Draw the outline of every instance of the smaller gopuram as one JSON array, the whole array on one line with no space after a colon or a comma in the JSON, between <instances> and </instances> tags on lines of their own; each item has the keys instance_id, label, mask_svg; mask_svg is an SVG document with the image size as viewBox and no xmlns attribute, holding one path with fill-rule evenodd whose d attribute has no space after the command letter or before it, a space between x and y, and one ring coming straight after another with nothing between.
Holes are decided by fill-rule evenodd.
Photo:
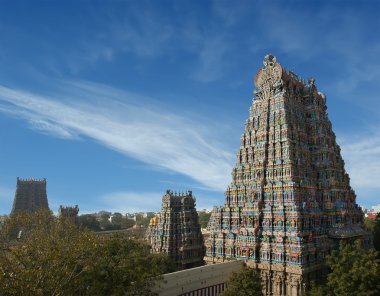
<instances>
[{"instance_id":1,"label":"smaller gopuram","mask_svg":"<svg viewBox=\"0 0 380 296\"><path fill-rule=\"evenodd\" d=\"M78 218L79 208L77 204L75 207L70 206L66 207L65 207L61 205L58 211L58 215L60 219L66 219L70 221L75 224L79 223L78 222Z\"/></svg>"},{"instance_id":2,"label":"smaller gopuram","mask_svg":"<svg viewBox=\"0 0 380 296\"><path fill-rule=\"evenodd\" d=\"M190 191L183 193L176 193L168 189L162 200L162 207L160 213L151 219L147 232L147 237L151 245L153 253L166 253L176 262L178 269L184 269L196 267L203 265L204 248L202 235L197 212L195 208L195 198Z\"/></svg>"},{"instance_id":3,"label":"smaller gopuram","mask_svg":"<svg viewBox=\"0 0 380 296\"><path fill-rule=\"evenodd\" d=\"M17 178L17 182L16 189L11 215L15 213L24 212L34 212L39 209L44 209L49 210L47 195L46 186L46 179L25 179Z\"/></svg>"}]
</instances>

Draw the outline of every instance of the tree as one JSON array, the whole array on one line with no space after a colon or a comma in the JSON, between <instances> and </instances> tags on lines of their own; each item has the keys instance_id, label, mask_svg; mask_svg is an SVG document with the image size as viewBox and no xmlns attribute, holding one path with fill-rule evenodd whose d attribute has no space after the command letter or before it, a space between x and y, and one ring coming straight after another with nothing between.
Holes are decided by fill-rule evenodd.
<instances>
[{"instance_id":1,"label":"tree","mask_svg":"<svg viewBox=\"0 0 380 296\"><path fill-rule=\"evenodd\" d=\"M201 228L206 228L210 218L211 214L212 213L206 213L205 211L201 211L199 212L198 213L198 221L201 226Z\"/></svg>"},{"instance_id":2,"label":"tree","mask_svg":"<svg viewBox=\"0 0 380 296\"><path fill-rule=\"evenodd\" d=\"M227 283L227 289L219 295L221 296L263 296L262 290L261 279L259 274L256 270L249 268L245 267L241 272L237 273L233 272Z\"/></svg>"},{"instance_id":3,"label":"tree","mask_svg":"<svg viewBox=\"0 0 380 296\"><path fill-rule=\"evenodd\" d=\"M379 212L374 220L372 231L373 243L375 249L379 252L380 252L380 214Z\"/></svg>"},{"instance_id":4,"label":"tree","mask_svg":"<svg viewBox=\"0 0 380 296\"><path fill-rule=\"evenodd\" d=\"M374 295L380 295L380 260L378 257L378 253L373 249L367 250L361 247L361 243L359 239L353 244L349 244L341 243L339 252L335 251L327 258L327 263L332 271L328 276L328 280L327 287L332 291L334 295L339 296L343 295L348 296L354 296L364 295L369 296Z\"/></svg>"},{"instance_id":5,"label":"tree","mask_svg":"<svg viewBox=\"0 0 380 296\"><path fill-rule=\"evenodd\" d=\"M331 271L328 275L327 279L327 283L325 287L314 287L307 295L314 296L324 295L339 296L373 296L380 295L380 261L377 251L373 249L367 250L361 247L361 243L359 239L353 244L341 243L339 252L334 250L331 255L326 258L327 265L330 267Z\"/></svg>"},{"instance_id":6,"label":"tree","mask_svg":"<svg viewBox=\"0 0 380 296\"><path fill-rule=\"evenodd\" d=\"M9 295L155 295L150 290L160 274L174 270L172 261L167 256L151 254L149 248L146 244L116 236L99 237L93 232L80 228L64 219L59 220L49 212L41 211L32 214L21 214L12 216L6 223L1 232L0 243L0 294Z\"/></svg>"},{"instance_id":7,"label":"tree","mask_svg":"<svg viewBox=\"0 0 380 296\"><path fill-rule=\"evenodd\" d=\"M331 296L333 295L328 289L326 286L318 285L314 285L313 283L311 290L306 293L307 296Z\"/></svg>"},{"instance_id":8,"label":"tree","mask_svg":"<svg viewBox=\"0 0 380 296\"><path fill-rule=\"evenodd\" d=\"M144 215L138 214L136 216L136 225L147 227L149 224L150 220L154 215L154 213L149 213L148 212L147 217L142 216Z\"/></svg>"},{"instance_id":9,"label":"tree","mask_svg":"<svg viewBox=\"0 0 380 296\"><path fill-rule=\"evenodd\" d=\"M106 230L111 230L112 228L111 223L109 220L109 219L112 214L111 212L102 211L102 212L98 213L100 214L100 218L99 220L101 229ZM109 229L110 227L111 229Z\"/></svg>"},{"instance_id":10,"label":"tree","mask_svg":"<svg viewBox=\"0 0 380 296\"><path fill-rule=\"evenodd\" d=\"M128 218L123 216L121 213L117 213L117 212L112 214L112 219L111 224L113 227L113 229L126 229L131 227L135 224L134 220Z\"/></svg>"},{"instance_id":11,"label":"tree","mask_svg":"<svg viewBox=\"0 0 380 296\"><path fill-rule=\"evenodd\" d=\"M371 232L372 236L373 244L375 249L379 252L380 252L380 213L378 213L374 219L365 218L365 224Z\"/></svg>"},{"instance_id":12,"label":"tree","mask_svg":"<svg viewBox=\"0 0 380 296\"><path fill-rule=\"evenodd\" d=\"M80 215L78 218L78 223L80 227L86 228L90 230L96 231L100 231L101 229L99 221L96 219L95 215L89 214L83 214L85 215Z\"/></svg>"}]
</instances>

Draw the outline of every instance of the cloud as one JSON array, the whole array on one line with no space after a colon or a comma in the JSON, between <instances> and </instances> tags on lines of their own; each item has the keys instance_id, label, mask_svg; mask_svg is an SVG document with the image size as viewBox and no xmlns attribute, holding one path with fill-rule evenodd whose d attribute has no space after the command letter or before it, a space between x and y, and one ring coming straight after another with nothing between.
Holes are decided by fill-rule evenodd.
<instances>
[{"instance_id":1,"label":"cloud","mask_svg":"<svg viewBox=\"0 0 380 296\"><path fill-rule=\"evenodd\" d=\"M224 76L225 72L224 68L225 68L227 63L225 60L226 55L231 49L227 40L221 35L217 36L204 39L199 53L199 60L198 65L195 69L193 75L194 79L205 83L214 81L218 80Z\"/></svg>"},{"instance_id":2,"label":"cloud","mask_svg":"<svg viewBox=\"0 0 380 296\"><path fill-rule=\"evenodd\" d=\"M370 81L374 82L379 81L380 63L377 57L380 46L378 39L368 32L368 27L380 27L380 19L370 15L377 10L374 6L371 11L372 4L347 7L333 6L329 4L322 5L315 10L307 6L301 6L295 9L294 5L280 5L283 7L270 3L260 7L259 23L263 33L258 43L265 44L296 58L300 61L318 60L333 70L339 70L340 79L334 80L332 89L336 89L340 92L347 93L357 89L360 83ZM253 48L258 47L256 39Z\"/></svg>"},{"instance_id":3,"label":"cloud","mask_svg":"<svg viewBox=\"0 0 380 296\"><path fill-rule=\"evenodd\" d=\"M100 197L100 202L104 204L108 211L125 213L127 212L131 213L140 212L155 212L160 209L163 193L153 192L139 192L122 191L116 192L109 193Z\"/></svg>"},{"instance_id":4,"label":"cloud","mask_svg":"<svg viewBox=\"0 0 380 296\"><path fill-rule=\"evenodd\" d=\"M234 156L228 151L224 150L214 135L214 127L205 128L206 122L199 118L193 121L184 116L180 116L158 104L155 100L101 85L81 82L74 83L66 83L62 86L57 88L55 97L49 97L0 86L0 111L26 120L32 129L58 137L69 139L76 139L80 137L88 137L111 149L149 164L188 176L210 189L217 190L224 190L228 183Z\"/></svg>"},{"instance_id":5,"label":"cloud","mask_svg":"<svg viewBox=\"0 0 380 296\"><path fill-rule=\"evenodd\" d=\"M358 203L365 203L369 205L376 203L380 203L380 199L379 195L380 189L380 134L374 130L372 132L354 136L352 135L344 135L341 142L342 152L342 156L346 163L346 167L351 179L351 184L358 196Z\"/></svg>"}]
</instances>

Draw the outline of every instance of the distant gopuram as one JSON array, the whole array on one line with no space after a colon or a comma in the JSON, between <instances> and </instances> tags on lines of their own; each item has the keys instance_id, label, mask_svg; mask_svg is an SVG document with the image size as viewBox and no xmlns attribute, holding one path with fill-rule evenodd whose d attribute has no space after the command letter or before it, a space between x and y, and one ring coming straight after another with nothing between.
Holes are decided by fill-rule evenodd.
<instances>
[{"instance_id":1,"label":"distant gopuram","mask_svg":"<svg viewBox=\"0 0 380 296\"><path fill-rule=\"evenodd\" d=\"M17 182L16 189L11 215L15 213L24 212L33 212L39 209L44 209L49 210L47 195L46 186L46 179L39 180L35 179L23 179L17 178Z\"/></svg>"},{"instance_id":2,"label":"distant gopuram","mask_svg":"<svg viewBox=\"0 0 380 296\"><path fill-rule=\"evenodd\" d=\"M71 206L66 206L66 207L61 205L59 208L58 213L58 217L61 219L66 219L74 224L77 224L78 222L78 218L79 208L77 204L75 207Z\"/></svg>"},{"instance_id":3,"label":"distant gopuram","mask_svg":"<svg viewBox=\"0 0 380 296\"><path fill-rule=\"evenodd\" d=\"M185 269L203 265L204 250L203 239L200 225L198 222L198 215L195 208L195 199L190 191L183 193L175 193L172 191L168 190L162 199L162 205L161 212L151 219L147 234L148 239L152 247L152 252L157 253L166 253L176 262L178 269Z\"/></svg>"},{"instance_id":4,"label":"distant gopuram","mask_svg":"<svg viewBox=\"0 0 380 296\"><path fill-rule=\"evenodd\" d=\"M327 116L326 97L323 93L318 92L313 79L306 82L295 74L282 68L273 55L265 55L264 67L260 69L254 79L255 86L253 103L250 108L235 166L232 171L232 181L225 193L225 206L214 207L208 226L210 237L206 242L206 263L216 263L234 259L245 260L250 267L260 269L264 285L264 295L299 295L307 289L310 282L323 276L325 256L343 240L352 241L361 238L364 247L369 244L369 236L363 225L363 214L356 202L356 196L351 186L331 123Z\"/></svg>"}]
</instances>

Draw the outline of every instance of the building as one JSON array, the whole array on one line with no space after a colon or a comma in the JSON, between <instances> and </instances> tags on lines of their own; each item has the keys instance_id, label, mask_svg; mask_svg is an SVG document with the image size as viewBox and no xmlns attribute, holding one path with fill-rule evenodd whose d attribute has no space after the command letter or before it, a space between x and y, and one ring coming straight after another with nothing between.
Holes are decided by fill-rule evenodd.
<instances>
[{"instance_id":1,"label":"building","mask_svg":"<svg viewBox=\"0 0 380 296\"><path fill-rule=\"evenodd\" d=\"M152 252L157 253L166 253L176 262L178 269L185 269L203 265L204 250L203 239L200 226L198 222L198 215L195 208L195 199L190 191L183 193L175 193L172 191L168 190L162 199L162 207L160 213L151 219L147 232L147 237L152 247Z\"/></svg>"},{"instance_id":2,"label":"building","mask_svg":"<svg viewBox=\"0 0 380 296\"><path fill-rule=\"evenodd\" d=\"M326 96L317 90L314 79L310 79L307 83L293 72L285 70L276 60L273 55L265 55L263 68L259 70L254 80L255 86L253 103L250 108L235 166L232 171L232 181L225 193L225 205L214 208L208 226L210 236L206 243L206 263L217 263L235 259L245 260L249 266L261 270L266 295L298 295L305 290L312 280L317 280L324 274L324 259L331 249L339 246L340 239L350 241L361 238L364 244L369 244L369 235L363 227L363 213L356 203L356 195L350 185L350 179L344 168L344 164L331 123L327 116Z\"/></svg>"},{"instance_id":3,"label":"building","mask_svg":"<svg viewBox=\"0 0 380 296\"><path fill-rule=\"evenodd\" d=\"M49 210L47 195L46 186L46 180L45 178L41 180L35 179L23 179L17 178L17 182L15 195L12 209L11 214L22 212L33 212L39 209L44 209Z\"/></svg>"},{"instance_id":4,"label":"building","mask_svg":"<svg viewBox=\"0 0 380 296\"><path fill-rule=\"evenodd\" d=\"M77 224L78 224L78 218L79 208L77 204L75 207L70 207L72 206L65 207L61 205L58 211L58 214L59 218L62 218L70 220L72 223Z\"/></svg>"}]
</instances>

